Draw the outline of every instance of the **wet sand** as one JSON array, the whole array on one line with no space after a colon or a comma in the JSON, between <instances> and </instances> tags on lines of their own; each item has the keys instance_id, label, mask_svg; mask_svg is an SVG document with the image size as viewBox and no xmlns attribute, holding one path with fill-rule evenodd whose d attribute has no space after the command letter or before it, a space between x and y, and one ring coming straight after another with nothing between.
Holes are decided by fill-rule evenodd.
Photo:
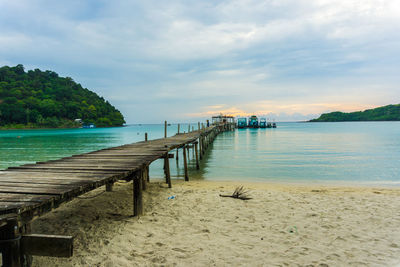
<instances>
[{"instance_id":1,"label":"wet sand","mask_svg":"<svg viewBox=\"0 0 400 267\"><path fill-rule=\"evenodd\" d=\"M113 192L106 192L94 198L74 200L33 222L32 227L34 233L73 235L75 239L74 256L70 259L34 257L34 266L229 266L395 266L400 265L400 189L356 187L321 186L269 183L219 182L193 181L189 182L173 181L173 189L160 182L152 182L144 194L145 214L139 218L132 218L132 183L116 183ZM253 199L246 201L230 198L222 198L218 194L231 194L237 185L244 185ZM104 191L103 187L84 195L84 197L94 196ZM176 196L169 200L168 196Z\"/></svg>"}]
</instances>

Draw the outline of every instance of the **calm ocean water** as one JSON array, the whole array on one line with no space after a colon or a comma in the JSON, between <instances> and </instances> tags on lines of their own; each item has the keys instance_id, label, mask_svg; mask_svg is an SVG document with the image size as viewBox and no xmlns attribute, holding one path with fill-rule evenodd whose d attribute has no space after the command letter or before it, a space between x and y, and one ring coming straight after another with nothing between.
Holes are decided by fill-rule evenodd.
<instances>
[{"instance_id":1,"label":"calm ocean water","mask_svg":"<svg viewBox=\"0 0 400 267\"><path fill-rule=\"evenodd\" d=\"M192 152L189 177L198 179L221 180L308 182L324 183L329 182L343 182L384 185L400 185L400 122L345 122L343 123L278 123L278 129L241 129L220 134L216 139L202 162L200 171L195 170ZM145 131L149 133L149 139L162 137L164 133L163 125L135 125L121 128L74 129L62 130L12 130L0 131L0 168L53 159L143 140ZM171 159L171 170L173 178L183 178L182 163ZM162 177L162 162L154 162L151 167L151 177ZM168 126L168 136L176 133L177 125ZM188 125L181 127L187 131Z\"/></svg>"}]
</instances>

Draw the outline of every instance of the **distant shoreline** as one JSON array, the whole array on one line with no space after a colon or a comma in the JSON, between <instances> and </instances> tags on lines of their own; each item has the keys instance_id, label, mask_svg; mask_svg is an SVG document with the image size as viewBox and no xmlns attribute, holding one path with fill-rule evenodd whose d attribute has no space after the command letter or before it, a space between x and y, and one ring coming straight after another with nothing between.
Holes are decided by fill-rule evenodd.
<instances>
[{"instance_id":1,"label":"distant shoreline","mask_svg":"<svg viewBox=\"0 0 400 267\"><path fill-rule=\"evenodd\" d=\"M23 127L19 128L11 127L0 127L0 131L5 130L40 130L65 129L84 129L81 127ZM124 125L120 126L101 126L93 128L90 129L103 128L110 128L123 127L127 127Z\"/></svg>"}]
</instances>

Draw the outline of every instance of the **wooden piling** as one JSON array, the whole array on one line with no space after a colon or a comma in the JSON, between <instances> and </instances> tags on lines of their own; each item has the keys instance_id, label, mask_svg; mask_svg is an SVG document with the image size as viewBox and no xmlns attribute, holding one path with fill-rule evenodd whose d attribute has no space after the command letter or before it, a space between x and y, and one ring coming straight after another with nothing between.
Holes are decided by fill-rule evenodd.
<instances>
[{"instance_id":1,"label":"wooden piling","mask_svg":"<svg viewBox=\"0 0 400 267\"><path fill-rule=\"evenodd\" d=\"M186 152L185 145L183 148L183 153L184 165L185 181L189 181L188 170L187 161Z\"/></svg>"},{"instance_id":2,"label":"wooden piling","mask_svg":"<svg viewBox=\"0 0 400 267\"><path fill-rule=\"evenodd\" d=\"M179 135L180 133L180 124L178 124L177 134Z\"/></svg>"},{"instance_id":3,"label":"wooden piling","mask_svg":"<svg viewBox=\"0 0 400 267\"><path fill-rule=\"evenodd\" d=\"M198 171L200 167L199 166L198 148L198 144L196 141L195 146L195 150L194 148L195 152L196 164L196 168Z\"/></svg>"},{"instance_id":4,"label":"wooden piling","mask_svg":"<svg viewBox=\"0 0 400 267\"><path fill-rule=\"evenodd\" d=\"M164 126L164 138L167 138L167 121L165 121Z\"/></svg>"},{"instance_id":5,"label":"wooden piling","mask_svg":"<svg viewBox=\"0 0 400 267\"><path fill-rule=\"evenodd\" d=\"M147 143L148 139L148 133L146 131L145 136L145 140Z\"/></svg>"},{"instance_id":6,"label":"wooden piling","mask_svg":"<svg viewBox=\"0 0 400 267\"><path fill-rule=\"evenodd\" d=\"M167 183L169 188L173 187L172 186L171 181L170 170L169 161L169 157L168 153L167 153L164 158L165 172L166 183Z\"/></svg>"},{"instance_id":7,"label":"wooden piling","mask_svg":"<svg viewBox=\"0 0 400 267\"><path fill-rule=\"evenodd\" d=\"M147 187L147 182L146 171L146 167L143 167L142 170L141 174L142 184L142 190L145 191L146 191Z\"/></svg>"},{"instance_id":8,"label":"wooden piling","mask_svg":"<svg viewBox=\"0 0 400 267\"><path fill-rule=\"evenodd\" d=\"M112 192L113 188L114 182L110 182L106 183L106 192Z\"/></svg>"},{"instance_id":9,"label":"wooden piling","mask_svg":"<svg viewBox=\"0 0 400 267\"><path fill-rule=\"evenodd\" d=\"M141 171L138 172L133 178L133 215L135 216L139 216L143 214L143 203L142 186Z\"/></svg>"},{"instance_id":10,"label":"wooden piling","mask_svg":"<svg viewBox=\"0 0 400 267\"><path fill-rule=\"evenodd\" d=\"M19 224L17 218L10 218L5 225L1 227L0 238L0 250L2 253L2 262L3 266L18 267L22 266L21 262L23 259L23 255L21 255L20 240Z\"/></svg>"},{"instance_id":11,"label":"wooden piling","mask_svg":"<svg viewBox=\"0 0 400 267\"><path fill-rule=\"evenodd\" d=\"M202 160L202 140L201 142L202 139L201 134L198 139L199 143L199 148L200 160Z\"/></svg>"},{"instance_id":12,"label":"wooden piling","mask_svg":"<svg viewBox=\"0 0 400 267\"><path fill-rule=\"evenodd\" d=\"M149 167L149 165L147 165L146 168L146 176L147 182L150 182Z\"/></svg>"}]
</instances>

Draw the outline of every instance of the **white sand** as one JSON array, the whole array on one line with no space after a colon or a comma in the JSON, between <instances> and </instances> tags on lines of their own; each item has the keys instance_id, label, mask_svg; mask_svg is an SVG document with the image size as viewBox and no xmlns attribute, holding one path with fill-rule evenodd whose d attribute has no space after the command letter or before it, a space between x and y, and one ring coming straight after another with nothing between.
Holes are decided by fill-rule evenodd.
<instances>
[{"instance_id":1,"label":"white sand","mask_svg":"<svg viewBox=\"0 0 400 267\"><path fill-rule=\"evenodd\" d=\"M75 255L69 259L34 257L34 266L175 266L227 266L231 265L268 266L395 266L400 264L400 189L387 189L309 186L257 183L217 182L182 182L174 181L172 190L160 183L152 183L145 193L145 215L139 218L132 218L132 184L116 184L113 192L107 192L93 199L77 199L38 219L32 224L34 233L75 235ZM247 201L219 197L219 193L232 193L236 185L243 185L251 190L249 195L255 199ZM86 195L94 195L105 190L101 188ZM170 195L175 195L176 199L168 200Z\"/></svg>"}]
</instances>

